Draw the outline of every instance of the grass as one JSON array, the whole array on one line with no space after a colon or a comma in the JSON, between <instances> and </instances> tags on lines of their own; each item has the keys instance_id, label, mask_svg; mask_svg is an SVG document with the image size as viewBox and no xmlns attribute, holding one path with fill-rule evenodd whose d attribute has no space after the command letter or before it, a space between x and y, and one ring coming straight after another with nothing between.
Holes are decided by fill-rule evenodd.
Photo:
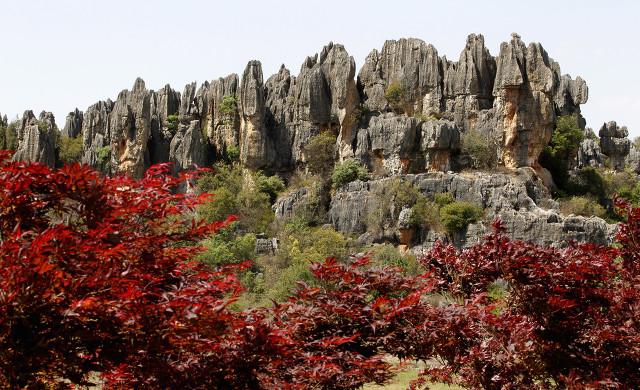
<instances>
[{"instance_id":1,"label":"grass","mask_svg":"<svg viewBox=\"0 0 640 390\"><path fill-rule=\"evenodd\" d=\"M402 371L392 379L390 383L382 386L373 384L364 386L362 390L379 390L383 389L388 390L403 390L408 389L412 380L416 379L419 371L419 369L415 364L411 364L408 368ZM450 385L439 383L431 383L428 388L431 390L464 390L464 388L454 385Z\"/></svg>"}]
</instances>

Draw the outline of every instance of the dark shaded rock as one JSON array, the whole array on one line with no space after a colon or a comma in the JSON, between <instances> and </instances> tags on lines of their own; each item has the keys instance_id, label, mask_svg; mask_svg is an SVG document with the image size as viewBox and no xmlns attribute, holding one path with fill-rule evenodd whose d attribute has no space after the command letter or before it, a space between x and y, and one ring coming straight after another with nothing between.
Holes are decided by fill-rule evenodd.
<instances>
[{"instance_id":1,"label":"dark shaded rock","mask_svg":"<svg viewBox=\"0 0 640 390\"><path fill-rule=\"evenodd\" d=\"M169 151L171 141L177 131L179 122L178 114L181 102L180 93L174 90L167 84L163 88L156 92L152 92L150 97L151 111L151 133L149 143L149 150L150 164L155 164L170 161Z\"/></svg>"},{"instance_id":2,"label":"dark shaded rock","mask_svg":"<svg viewBox=\"0 0 640 390\"><path fill-rule=\"evenodd\" d=\"M61 131L61 135L65 137L74 138L81 134L82 130L83 113L76 108L75 110L71 112L67 115L64 128Z\"/></svg>"}]
</instances>

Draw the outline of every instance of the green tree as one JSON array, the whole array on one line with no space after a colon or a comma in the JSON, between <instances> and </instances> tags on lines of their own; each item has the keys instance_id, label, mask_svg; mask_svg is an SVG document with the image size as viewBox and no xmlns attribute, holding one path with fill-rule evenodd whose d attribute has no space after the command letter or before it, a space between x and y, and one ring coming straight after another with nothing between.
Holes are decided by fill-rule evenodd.
<instances>
[{"instance_id":1,"label":"green tree","mask_svg":"<svg viewBox=\"0 0 640 390\"><path fill-rule=\"evenodd\" d=\"M338 188L350 182L358 180L365 181L369 180L369 175L367 169L360 163L354 160L345 160L345 161L335 166L332 175L332 184L334 188Z\"/></svg>"},{"instance_id":2,"label":"green tree","mask_svg":"<svg viewBox=\"0 0 640 390\"><path fill-rule=\"evenodd\" d=\"M71 138L62 136L59 140L58 145L58 157L61 162L66 163L80 162L82 156L83 150L83 142L82 137Z\"/></svg>"},{"instance_id":3,"label":"green tree","mask_svg":"<svg viewBox=\"0 0 640 390\"><path fill-rule=\"evenodd\" d=\"M561 116L557 119L550 143L545 148L541 154L539 160L540 164L551 172L553 178L556 185L562 190L566 188L569 166L576 154L580 144L584 138L584 131L579 127L577 115L573 115Z\"/></svg>"},{"instance_id":4,"label":"green tree","mask_svg":"<svg viewBox=\"0 0 640 390\"><path fill-rule=\"evenodd\" d=\"M315 175L318 175L323 178L327 178L333 169L335 152L336 138L330 131L325 131L312 137L304 147L304 155L309 172Z\"/></svg>"}]
</instances>

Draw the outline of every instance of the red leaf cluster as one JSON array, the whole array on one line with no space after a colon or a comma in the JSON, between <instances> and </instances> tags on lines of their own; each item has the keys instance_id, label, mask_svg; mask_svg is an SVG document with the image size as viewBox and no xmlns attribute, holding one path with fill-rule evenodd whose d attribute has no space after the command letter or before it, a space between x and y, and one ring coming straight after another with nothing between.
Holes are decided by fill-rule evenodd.
<instances>
[{"instance_id":1,"label":"red leaf cluster","mask_svg":"<svg viewBox=\"0 0 640 390\"><path fill-rule=\"evenodd\" d=\"M495 232L476 245L461 251L439 243L421 260L425 273L408 277L400 269L372 267L365 256L343 264L332 258L312 267L317 287L302 285L288 301L271 307L238 312L229 309L242 290L236 274L249 264L214 270L191 261L200 250L196 242L225 226L228 221L205 225L194 218L194 208L204 197L178 191L181 185L199 172L172 177L168 165L154 166L140 182L126 177L105 178L85 166L73 165L54 171L42 165L8 161L8 154L0 151L0 388L36 388L46 382L61 387L86 384L97 376L106 388L128 389L289 388L355 389L368 382L384 383L398 370L385 357L427 361L427 368L415 385L434 380L487 389L590 388L640 388L640 210L618 201L617 206L629 219L619 227L616 245L610 247L571 243L564 249L546 248L507 239L496 222ZM501 286L502 294L493 294L494 286Z\"/></svg>"}]
</instances>

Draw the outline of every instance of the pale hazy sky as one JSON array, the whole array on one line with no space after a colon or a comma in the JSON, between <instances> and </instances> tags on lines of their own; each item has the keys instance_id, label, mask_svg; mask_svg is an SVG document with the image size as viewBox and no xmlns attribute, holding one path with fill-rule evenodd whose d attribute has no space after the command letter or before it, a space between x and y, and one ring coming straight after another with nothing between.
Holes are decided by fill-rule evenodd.
<instances>
[{"instance_id":1,"label":"pale hazy sky","mask_svg":"<svg viewBox=\"0 0 640 390\"><path fill-rule=\"evenodd\" d=\"M241 73L249 59L262 60L265 79L283 63L296 75L305 56L315 54L329 41L342 43L355 58L358 70L372 48L381 48L386 39L416 37L434 45L442 56L457 60L469 33L482 33L492 54L496 55L501 42L510 39L510 32L518 32L525 42L540 41L551 56L560 63L563 73L582 76L590 86L589 102L582 108L588 124L597 131L604 121L613 120L628 126L632 135L640 136L640 0L579 1L543 0L515 1L445 1L364 1L332 0L281 1L109 0L0 0L0 112L13 118L27 109L52 111L61 127L67 113L77 107L82 110L99 100L116 97L120 90L131 87L136 77L141 76L149 89L158 89L168 83L181 92L187 82L210 80L232 73Z\"/></svg>"}]
</instances>

